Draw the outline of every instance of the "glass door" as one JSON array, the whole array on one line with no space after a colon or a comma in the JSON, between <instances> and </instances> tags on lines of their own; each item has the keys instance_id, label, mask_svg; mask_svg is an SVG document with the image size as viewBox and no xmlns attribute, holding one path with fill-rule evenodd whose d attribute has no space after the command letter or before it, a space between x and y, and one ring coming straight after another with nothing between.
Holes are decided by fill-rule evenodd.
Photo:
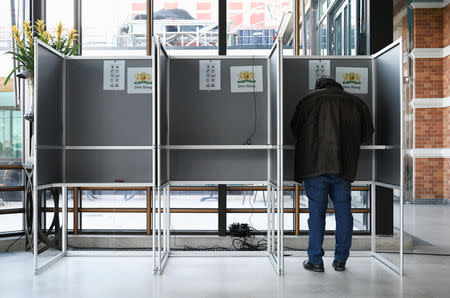
<instances>
[{"instance_id":1,"label":"glass door","mask_svg":"<svg viewBox=\"0 0 450 298\"><path fill-rule=\"evenodd\" d=\"M337 9L331 12L330 16L331 34L331 46L330 53L334 55L349 55L349 40L348 36L349 30L349 18L348 14L349 10L349 1L343 1Z\"/></svg>"}]
</instances>

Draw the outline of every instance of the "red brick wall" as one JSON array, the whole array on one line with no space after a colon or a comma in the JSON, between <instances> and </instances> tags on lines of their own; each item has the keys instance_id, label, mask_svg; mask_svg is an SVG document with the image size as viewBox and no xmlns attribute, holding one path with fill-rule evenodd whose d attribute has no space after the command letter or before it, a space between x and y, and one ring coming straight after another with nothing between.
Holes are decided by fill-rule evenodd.
<instances>
[{"instance_id":1,"label":"red brick wall","mask_svg":"<svg viewBox=\"0 0 450 298\"><path fill-rule=\"evenodd\" d=\"M443 71L444 75L443 80L443 93L444 97L449 97L450 95L450 56L448 56L443 59Z\"/></svg>"},{"instance_id":2,"label":"red brick wall","mask_svg":"<svg viewBox=\"0 0 450 298\"><path fill-rule=\"evenodd\" d=\"M413 28L414 36L414 48L443 48L443 18L444 16L443 9L414 9L414 24Z\"/></svg>"},{"instance_id":3,"label":"red brick wall","mask_svg":"<svg viewBox=\"0 0 450 298\"><path fill-rule=\"evenodd\" d=\"M415 98L443 98L443 59L439 58L419 58L415 60Z\"/></svg>"},{"instance_id":4,"label":"red brick wall","mask_svg":"<svg viewBox=\"0 0 450 298\"><path fill-rule=\"evenodd\" d=\"M415 188L415 198L428 199L439 199L444 197L444 164L443 159L437 158L433 158L425 159L419 158L421 159L415 159L415 182L414 180Z\"/></svg>"},{"instance_id":5,"label":"red brick wall","mask_svg":"<svg viewBox=\"0 0 450 298\"><path fill-rule=\"evenodd\" d=\"M446 148L450 148L450 107L448 107L443 109L443 147Z\"/></svg>"},{"instance_id":6,"label":"red brick wall","mask_svg":"<svg viewBox=\"0 0 450 298\"><path fill-rule=\"evenodd\" d=\"M450 199L450 159L448 158L446 159L444 159L444 198L446 199Z\"/></svg>"},{"instance_id":7,"label":"red brick wall","mask_svg":"<svg viewBox=\"0 0 450 298\"><path fill-rule=\"evenodd\" d=\"M443 47L450 45L450 5L448 5L444 8L443 17L444 22L443 25L443 39L444 37L443 43Z\"/></svg>"},{"instance_id":8,"label":"red brick wall","mask_svg":"<svg viewBox=\"0 0 450 298\"><path fill-rule=\"evenodd\" d=\"M443 144L443 109L431 108L424 109L416 109L415 114L416 114L415 121L415 148L442 148Z\"/></svg>"}]
</instances>

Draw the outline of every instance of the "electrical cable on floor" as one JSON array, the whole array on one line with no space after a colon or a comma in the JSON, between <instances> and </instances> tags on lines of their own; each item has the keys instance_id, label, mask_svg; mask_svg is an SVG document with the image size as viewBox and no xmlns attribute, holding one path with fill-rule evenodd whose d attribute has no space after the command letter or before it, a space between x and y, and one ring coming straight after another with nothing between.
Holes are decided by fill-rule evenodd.
<instances>
[{"instance_id":1,"label":"electrical cable on floor","mask_svg":"<svg viewBox=\"0 0 450 298\"><path fill-rule=\"evenodd\" d=\"M5 253L7 253L11 247L21 239L25 236L23 235L22 235L14 241L9 245L5 251Z\"/></svg>"}]
</instances>

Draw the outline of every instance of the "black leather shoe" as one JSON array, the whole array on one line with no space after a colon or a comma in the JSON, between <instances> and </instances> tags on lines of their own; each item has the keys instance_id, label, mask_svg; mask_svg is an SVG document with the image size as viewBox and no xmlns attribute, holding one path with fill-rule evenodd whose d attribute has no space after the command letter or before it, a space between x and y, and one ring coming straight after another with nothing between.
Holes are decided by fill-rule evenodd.
<instances>
[{"instance_id":1,"label":"black leather shoe","mask_svg":"<svg viewBox=\"0 0 450 298\"><path fill-rule=\"evenodd\" d=\"M306 270L310 270L316 272L324 272L324 267L323 263L321 264L313 264L308 260L310 259L305 259L303 263L303 266Z\"/></svg>"},{"instance_id":2,"label":"black leather shoe","mask_svg":"<svg viewBox=\"0 0 450 298\"><path fill-rule=\"evenodd\" d=\"M346 262L345 264L345 262L341 262L334 260L332 264L333 267L335 271L344 271L345 269Z\"/></svg>"}]
</instances>

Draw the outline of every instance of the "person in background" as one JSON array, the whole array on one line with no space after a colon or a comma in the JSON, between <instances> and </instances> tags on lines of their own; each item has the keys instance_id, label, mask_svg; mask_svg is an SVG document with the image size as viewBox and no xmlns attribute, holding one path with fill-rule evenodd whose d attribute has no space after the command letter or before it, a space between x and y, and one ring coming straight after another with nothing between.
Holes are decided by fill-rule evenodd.
<instances>
[{"instance_id":1,"label":"person in background","mask_svg":"<svg viewBox=\"0 0 450 298\"><path fill-rule=\"evenodd\" d=\"M324 237L326 212L329 196L333 203L336 222L336 242L334 258L332 265L336 271L344 271L352 241L353 219L351 211L351 182L355 180L361 144L370 142L374 129L369 110L365 102L356 96L344 91L342 86L331 78L319 78L316 83L315 90L308 93L298 104L291 121L291 129L296 138L295 155L294 180L299 183L303 182L308 199L309 213L308 225L309 229L308 259L304 260L303 265L304 269L320 272L324 271L323 259L324 251L322 247Z\"/></svg>"}]
</instances>

